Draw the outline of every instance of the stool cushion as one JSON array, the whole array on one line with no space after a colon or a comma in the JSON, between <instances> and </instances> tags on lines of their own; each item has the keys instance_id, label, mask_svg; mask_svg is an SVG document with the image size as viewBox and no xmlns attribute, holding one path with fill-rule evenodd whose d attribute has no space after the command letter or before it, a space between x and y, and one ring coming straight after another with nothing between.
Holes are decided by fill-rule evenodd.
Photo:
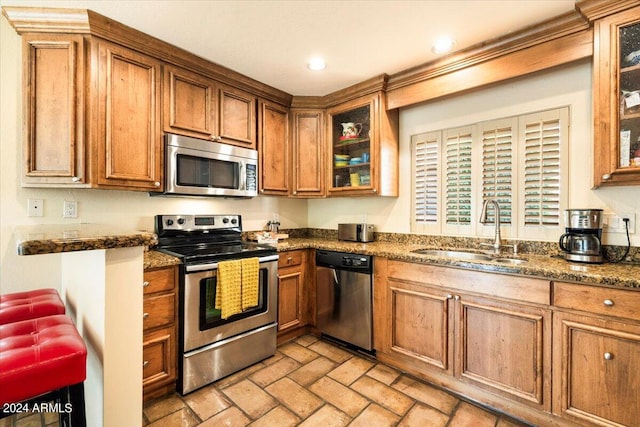
<instances>
[{"instance_id":1,"label":"stool cushion","mask_svg":"<svg viewBox=\"0 0 640 427\"><path fill-rule=\"evenodd\" d=\"M86 377L86 359L87 351L84 343L71 319L65 315L57 315L0 325L0 404L20 402L63 387L83 382Z\"/></svg>"},{"instance_id":2,"label":"stool cushion","mask_svg":"<svg viewBox=\"0 0 640 427\"><path fill-rule=\"evenodd\" d=\"M65 307L58 293L55 289L39 289L37 290L0 295L0 325L8 323L40 317L65 313Z\"/></svg>"}]
</instances>

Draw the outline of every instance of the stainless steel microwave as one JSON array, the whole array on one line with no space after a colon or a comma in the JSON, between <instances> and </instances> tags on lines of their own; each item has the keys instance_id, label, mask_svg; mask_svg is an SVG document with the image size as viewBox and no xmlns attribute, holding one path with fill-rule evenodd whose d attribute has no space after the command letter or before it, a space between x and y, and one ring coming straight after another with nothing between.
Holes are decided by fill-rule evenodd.
<instances>
[{"instance_id":1,"label":"stainless steel microwave","mask_svg":"<svg viewBox=\"0 0 640 427\"><path fill-rule=\"evenodd\" d=\"M155 195L219 196L226 197L255 197L257 193L257 172L258 154L255 150L173 134L165 134L165 181L164 192L150 194Z\"/></svg>"}]
</instances>

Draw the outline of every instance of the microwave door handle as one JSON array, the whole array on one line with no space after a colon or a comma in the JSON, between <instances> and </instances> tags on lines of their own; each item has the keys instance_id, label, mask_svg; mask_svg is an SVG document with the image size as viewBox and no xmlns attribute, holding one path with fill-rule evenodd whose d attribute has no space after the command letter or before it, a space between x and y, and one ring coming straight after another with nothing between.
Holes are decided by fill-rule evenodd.
<instances>
[{"instance_id":1,"label":"microwave door handle","mask_svg":"<svg viewBox=\"0 0 640 427\"><path fill-rule=\"evenodd\" d=\"M239 176L240 174L239 190L243 191L246 190L246 167L245 162L239 162L239 167L240 171Z\"/></svg>"}]
</instances>

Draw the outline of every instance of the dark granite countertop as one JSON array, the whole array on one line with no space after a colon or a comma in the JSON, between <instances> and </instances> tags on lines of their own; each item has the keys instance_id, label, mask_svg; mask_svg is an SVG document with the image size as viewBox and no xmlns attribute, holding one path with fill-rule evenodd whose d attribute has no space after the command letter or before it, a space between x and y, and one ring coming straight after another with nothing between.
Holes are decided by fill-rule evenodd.
<instances>
[{"instance_id":1,"label":"dark granite countertop","mask_svg":"<svg viewBox=\"0 0 640 427\"><path fill-rule=\"evenodd\" d=\"M330 250L378 256L410 262L424 263L498 273L539 277L545 279L634 288L640 289L640 265L607 263L601 264L590 264L569 262L559 257L535 254L521 254L517 257L527 260L527 263L518 265L506 265L495 262L487 261L466 260L411 253L415 249L424 248L425 244L414 244L386 242L357 243L326 239L310 238L291 238L278 244L279 251L309 248ZM434 245L433 249L445 249Z\"/></svg>"},{"instance_id":2,"label":"dark granite countertop","mask_svg":"<svg viewBox=\"0 0 640 427\"><path fill-rule=\"evenodd\" d=\"M411 253L413 249L425 248L424 244L388 242L376 242L366 243L346 242L328 238L310 238L291 238L284 240L277 245L278 252L300 249L320 249L362 254L385 257L391 259L410 262L423 263L488 272L536 277L552 280L576 282L587 284L606 285L629 288L636 288L640 291L640 265L632 264L589 264L570 262L556 256L536 254L519 254L518 258L526 259L528 263L517 265L506 265L490 261L467 260ZM155 268L180 263L178 259L151 251L145 255L145 268ZM443 249L443 247L432 246L436 249Z\"/></svg>"},{"instance_id":3,"label":"dark granite countertop","mask_svg":"<svg viewBox=\"0 0 640 427\"><path fill-rule=\"evenodd\" d=\"M30 255L117 248L141 246L149 247L157 244L157 237L153 232L129 230L119 230L111 226L91 224L43 224L31 226L18 226L14 231L18 255Z\"/></svg>"}]
</instances>

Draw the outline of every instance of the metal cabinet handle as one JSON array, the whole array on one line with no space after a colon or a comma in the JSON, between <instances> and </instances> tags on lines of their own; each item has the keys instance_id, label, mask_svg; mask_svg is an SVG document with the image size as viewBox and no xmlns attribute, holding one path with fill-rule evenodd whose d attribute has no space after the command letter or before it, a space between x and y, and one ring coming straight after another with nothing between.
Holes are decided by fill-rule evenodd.
<instances>
[{"instance_id":1,"label":"metal cabinet handle","mask_svg":"<svg viewBox=\"0 0 640 427\"><path fill-rule=\"evenodd\" d=\"M613 354L608 352L604 353L604 359L607 360L612 360L613 358Z\"/></svg>"},{"instance_id":2,"label":"metal cabinet handle","mask_svg":"<svg viewBox=\"0 0 640 427\"><path fill-rule=\"evenodd\" d=\"M145 368L149 365L149 361L145 361L147 360L143 361L143 368Z\"/></svg>"},{"instance_id":3,"label":"metal cabinet handle","mask_svg":"<svg viewBox=\"0 0 640 427\"><path fill-rule=\"evenodd\" d=\"M292 257L288 257L287 260L287 264L291 264L293 262L293 258Z\"/></svg>"},{"instance_id":4,"label":"metal cabinet handle","mask_svg":"<svg viewBox=\"0 0 640 427\"><path fill-rule=\"evenodd\" d=\"M609 174L603 174L602 177L603 180L609 180L611 177L611 175Z\"/></svg>"},{"instance_id":5,"label":"metal cabinet handle","mask_svg":"<svg viewBox=\"0 0 640 427\"><path fill-rule=\"evenodd\" d=\"M462 298L458 295L455 295L454 298L454 300L458 301Z\"/></svg>"},{"instance_id":6,"label":"metal cabinet handle","mask_svg":"<svg viewBox=\"0 0 640 427\"><path fill-rule=\"evenodd\" d=\"M447 294L446 297L448 299L452 299L453 297L453 295L449 294Z\"/></svg>"},{"instance_id":7,"label":"metal cabinet handle","mask_svg":"<svg viewBox=\"0 0 640 427\"><path fill-rule=\"evenodd\" d=\"M149 317L149 313L145 313L147 312L143 313L143 319L147 319Z\"/></svg>"},{"instance_id":8,"label":"metal cabinet handle","mask_svg":"<svg viewBox=\"0 0 640 427\"><path fill-rule=\"evenodd\" d=\"M156 181L153 185L156 187L160 187L160 182Z\"/></svg>"},{"instance_id":9,"label":"metal cabinet handle","mask_svg":"<svg viewBox=\"0 0 640 427\"><path fill-rule=\"evenodd\" d=\"M610 307L614 305L614 302L613 301L609 299L605 299L603 302L603 303L605 306L609 306Z\"/></svg>"},{"instance_id":10,"label":"metal cabinet handle","mask_svg":"<svg viewBox=\"0 0 640 427\"><path fill-rule=\"evenodd\" d=\"M81 178L79 177L73 177L72 180L72 182L80 182Z\"/></svg>"},{"instance_id":11,"label":"metal cabinet handle","mask_svg":"<svg viewBox=\"0 0 640 427\"><path fill-rule=\"evenodd\" d=\"M148 281L144 281L143 283L143 287L145 288L149 286L150 284L150 282Z\"/></svg>"}]
</instances>

